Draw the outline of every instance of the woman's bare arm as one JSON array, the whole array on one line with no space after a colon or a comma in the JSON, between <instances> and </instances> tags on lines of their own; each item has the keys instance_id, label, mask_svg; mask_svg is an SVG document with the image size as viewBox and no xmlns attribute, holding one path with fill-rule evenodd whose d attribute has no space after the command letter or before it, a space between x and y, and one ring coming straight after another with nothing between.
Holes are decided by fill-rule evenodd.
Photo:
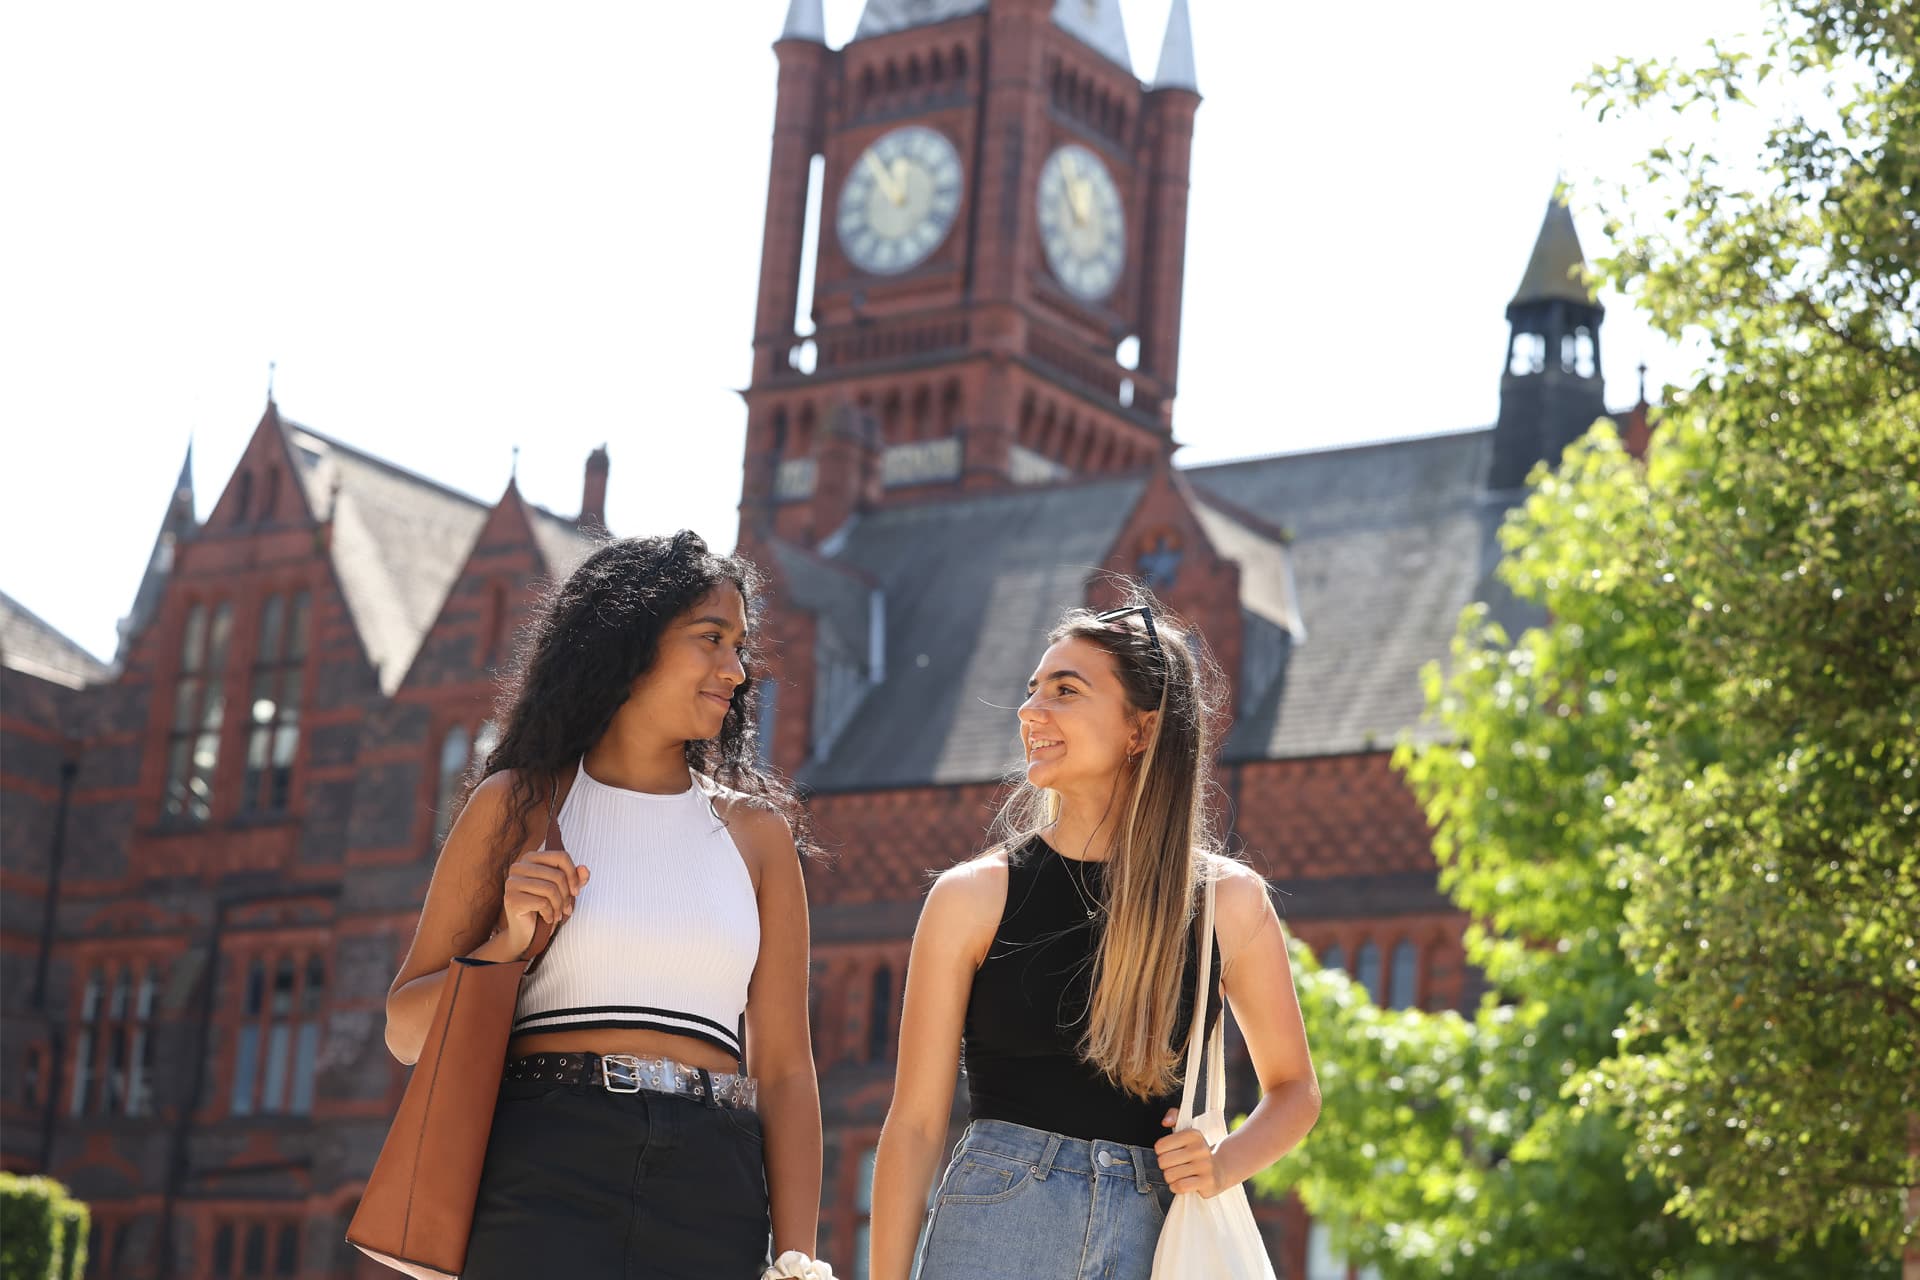
<instances>
[{"instance_id":1,"label":"woman's bare arm","mask_svg":"<svg viewBox=\"0 0 1920 1280\"><path fill-rule=\"evenodd\" d=\"M956 1082L962 1033L974 975L993 939L1004 907L1008 881L1004 857L991 855L949 870L933 885L915 933L906 983L894 1094L878 1146L873 1177L870 1276L875 1280L907 1280L931 1185L943 1155Z\"/></svg>"},{"instance_id":2,"label":"woman's bare arm","mask_svg":"<svg viewBox=\"0 0 1920 1280\"><path fill-rule=\"evenodd\" d=\"M534 915L561 918L586 877L584 869L575 869L564 853L542 854L536 864L525 855L514 866L516 898L528 912L510 917L503 907L504 889L493 844L506 819L511 776L501 772L484 780L475 790L450 830L435 866L410 949L387 995L386 1043L396 1059L409 1065L417 1060L433 1018L448 967L457 954L494 962L516 959L525 948ZM538 848L544 834L545 805L533 813L527 851Z\"/></svg>"},{"instance_id":3,"label":"woman's bare arm","mask_svg":"<svg viewBox=\"0 0 1920 1280\"><path fill-rule=\"evenodd\" d=\"M1226 996L1246 1044L1263 1094L1248 1118L1212 1151L1213 1193L1237 1184L1272 1165L1299 1144L1316 1122L1320 1109L1320 1095L1288 959L1284 934L1261 877L1241 864L1219 860L1226 872L1217 887L1216 930L1220 943Z\"/></svg>"},{"instance_id":4,"label":"woman's bare arm","mask_svg":"<svg viewBox=\"0 0 1920 1280\"><path fill-rule=\"evenodd\" d=\"M758 1082L775 1257L791 1249L813 1256L817 1243L823 1144L818 1083L810 1040L809 1003L809 918L804 878L790 828L780 815L737 800L726 813L729 827L748 859L756 881L761 929L760 953L749 987L747 1009L748 1070Z\"/></svg>"}]
</instances>

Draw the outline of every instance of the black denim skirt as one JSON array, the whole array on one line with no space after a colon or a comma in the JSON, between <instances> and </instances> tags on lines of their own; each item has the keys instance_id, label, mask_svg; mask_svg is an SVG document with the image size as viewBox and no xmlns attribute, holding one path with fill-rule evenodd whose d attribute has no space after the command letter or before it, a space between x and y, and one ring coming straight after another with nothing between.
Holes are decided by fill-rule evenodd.
<instances>
[{"instance_id":1,"label":"black denim skirt","mask_svg":"<svg viewBox=\"0 0 1920 1280\"><path fill-rule=\"evenodd\" d=\"M768 1261L770 1226L761 1126L755 1113L657 1093L614 1094L596 1086L510 1080L502 1085L481 1183L463 1280L630 1280L755 1280Z\"/></svg>"}]
</instances>

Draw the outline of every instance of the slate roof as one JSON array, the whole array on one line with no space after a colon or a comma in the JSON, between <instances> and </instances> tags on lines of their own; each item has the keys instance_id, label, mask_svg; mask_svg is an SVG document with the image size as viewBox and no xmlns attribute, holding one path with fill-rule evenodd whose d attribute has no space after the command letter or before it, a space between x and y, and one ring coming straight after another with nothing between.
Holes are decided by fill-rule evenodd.
<instances>
[{"instance_id":1,"label":"slate roof","mask_svg":"<svg viewBox=\"0 0 1920 1280\"><path fill-rule=\"evenodd\" d=\"M772 543L773 556L791 602L815 616L820 625L819 642L840 660L865 668L869 664L871 600L873 591L879 586L878 580L851 564L839 563L808 549L777 538Z\"/></svg>"},{"instance_id":2,"label":"slate roof","mask_svg":"<svg viewBox=\"0 0 1920 1280\"><path fill-rule=\"evenodd\" d=\"M390 695L398 688L464 565L492 508L487 503L292 422L282 421L282 429L310 506L320 518L333 517L331 555L349 611L378 674L382 690ZM564 518L527 503L529 523L550 577L563 577L588 554L596 542Z\"/></svg>"},{"instance_id":3,"label":"slate roof","mask_svg":"<svg viewBox=\"0 0 1920 1280\"><path fill-rule=\"evenodd\" d=\"M291 422L283 422L283 430L310 506L320 519L332 518L331 554L346 602L385 693L392 694L400 684L484 524L489 508L486 503Z\"/></svg>"},{"instance_id":4,"label":"slate roof","mask_svg":"<svg viewBox=\"0 0 1920 1280\"><path fill-rule=\"evenodd\" d=\"M832 753L799 772L804 785L823 791L992 780L1016 762L1016 708L1023 699L1024 680L1063 608L1083 603L1088 577L1098 569L1146 486L1145 478L1135 477L966 496L955 500L878 509L854 519L833 559L873 577L885 592L887 678L873 688L836 738Z\"/></svg>"},{"instance_id":5,"label":"slate roof","mask_svg":"<svg viewBox=\"0 0 1920 1280\"><path fill-rule=\"evenodd\" d=\"M1188 468L1178 473L1209 543L1241 566L1244 650L1227 760L1275 759L1388 749L1405 731L1423 732L1420 668L1447 655L1463 607L1486 600L1512 631L1530 622L1492 578L1505 502L1483 490L1493 433L1483 429ZM804 784L823 791L993 780L1014 763L1014 714L1024 676L1057 614L1084 599L1087 580L1116 540L1147 482L1138 477L1074 483L881 509L857 517L830 559L795 548L775 549L798 604L826 617L835 611L834 565L870 574L886 594L886 670L826 754L799 773ZM854 617L851 588L842 581L847 615Z\"/></svg>"},{"instance_id":6,"label":"slate roof","mask_svg":"<svg viewBox=\"0 0 1920 1280\"><path fill-rule=\"evenodd\" d=\"M1297 757L1386 748L1406 729L1417 727L1424 707L1418 672L1428 661L1446 657L1461 609L1477 599L1492 599L1510 624L1525 623L1489 576L1497 558L1495 532L1506 508L1481 490L1493 433L1480 430L1196 467L1183 473L1196 490L1266 514L1289 530L1291 567L1305 638L1295 637L1276 696L1240 709L1225 752L1228 759Z\"/></svg>"},{"instance_id":7,"label":"slate roof","mask_svg":"<svg viewBox=\"0 0 1920 1280\"><path fill-rule=\"evenodd\" d=\"M111 668L9 595L0 591L0 665L69 688L77 689L111 678Z\"/></svg>"}]
</instances>

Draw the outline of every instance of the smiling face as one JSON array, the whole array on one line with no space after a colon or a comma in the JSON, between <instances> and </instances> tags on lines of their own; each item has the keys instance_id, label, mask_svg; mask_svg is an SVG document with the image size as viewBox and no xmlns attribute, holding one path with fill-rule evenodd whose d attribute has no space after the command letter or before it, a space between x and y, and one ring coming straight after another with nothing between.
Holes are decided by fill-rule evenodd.
<instances>
[{"instance_id":1,"label":"smiling face","mask_svg":"<svg viewBox=\"0 0 1920 1280\"><path fill-rule=\"evenodd\" d=\"M1028 781L1034 786L1060 792L1088 791L1104 794L1143 740L1147 718L1130 706L1111 654L1102 646L1084 638L1070 637L1053 644L1043 655L1028 683L1028 697L1018 711Z\"/></svg>"},{"instance_id":2,"label":"smiling face","mask_svg":"<svg viewBox=\"0 0 1920 1280\"><path fill-rule=\"evenodd\" d=\"M739 589L725 581L662 629L657 653L651 667L636 680L628 704L652 729L685 740L704 740L718 737L735 693L746 678L742 657L747 635L745 605Z\"/></svg>"}]
</instances>

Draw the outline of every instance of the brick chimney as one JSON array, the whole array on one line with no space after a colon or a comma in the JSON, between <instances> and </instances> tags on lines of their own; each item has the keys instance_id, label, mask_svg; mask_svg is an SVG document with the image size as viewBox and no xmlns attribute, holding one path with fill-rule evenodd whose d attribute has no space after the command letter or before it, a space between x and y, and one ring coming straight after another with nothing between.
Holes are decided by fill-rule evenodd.
<instances>
[{"instance_id":1,"label":"brick chimney","mask_svg":"<svg viewBox=\"0 0 1920 1280\"><path fill-rule=\"evenodd\" d=\"M581 509L576 522L577 527L606 529L605 508L609 469L609 457L605 443L591 453L586 461Z\"/></svg>"}]
</instances>

